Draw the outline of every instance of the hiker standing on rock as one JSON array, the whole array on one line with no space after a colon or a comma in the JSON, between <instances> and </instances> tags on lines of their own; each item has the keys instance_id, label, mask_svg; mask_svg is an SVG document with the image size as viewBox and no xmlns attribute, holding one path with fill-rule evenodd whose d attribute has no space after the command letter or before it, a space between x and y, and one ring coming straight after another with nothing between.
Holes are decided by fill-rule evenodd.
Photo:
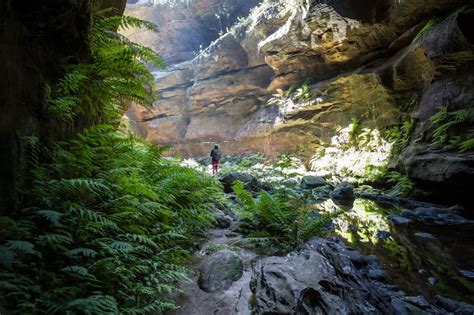
<instances>
[{"instance_id":1,"label":"hiker standing on rock","mask_svg":"<svg viewBox=\"0 0 474 315\"><path fill-rule=\"evenodd\" d=\"M218 145L216 144L212 150L210 154L210 155L212 158L212 173L215 174L218 172L219 165L219 161L221 157L221 153Z\"/></svg>"}]
</instances>

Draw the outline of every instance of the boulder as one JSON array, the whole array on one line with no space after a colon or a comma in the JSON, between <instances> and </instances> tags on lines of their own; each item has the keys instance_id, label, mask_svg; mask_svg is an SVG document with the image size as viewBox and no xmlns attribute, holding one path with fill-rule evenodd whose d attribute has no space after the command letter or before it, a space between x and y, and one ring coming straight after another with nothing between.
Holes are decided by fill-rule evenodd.
<instances>
[{"instance_id":1,"label":"boulder","mask_svg":"<svg viewBox=\"0 0 474 315\"><path fill-rule=\"evenodd\" d=\"M330 194L331 199L333 200L335 204L343 206L352 207L355 200L354 190L354 186L352 184L345 182L339 183L336 187Z\"/></svg>"},{"instance_id":2,"label":"boulder","mask_svg":"<svg viewBox=\"0 0 474 315\"><path fill-rule=\"evenodd\" d=\"M330 193L332 192L333 188L333 187L329 185L324 185L326 186L321 186L316 188L312 190L312 194L314 198L318 201L324 201L330 198Z\"/></svg>"},{"instance_id":3,"label":"boulder","mask_svg":"<svg viewBox=\"0 0 474 315\"><path fill-rule=\"evenodd\" d=\"M261 190L264 185L257 180L254 176L246 173L232 172L233 173L226 174L218 180L223 184L224 188L224 192L229 193L233 193L232 186L235 181L241 181L245 186L245 188L253 192L257 192Z\"/></svg>"},{"instance_id":4,"label":"boulder","mask_svg":"<svg viewBox=\"0 0 474 315\"><path fill-rule=\"evenodd\" d=\"M401 211L401 216L405 218L412 219L416 219L418 218L418 214L417 213L413 211L408 209L405 209Z\"/></svg>"},{"instance_id":5,"label":"boulder","mask_svg":"<svg viewBox=\"0 0 474 315\"><path fill-rule=\"evenodd\" d=\"M390 215L389 217L393 224L396 225L402 225L407 224L412 222L412 220L407 218L395 215Z\"/></svg>"},{"instance_id":6,"label":"boulder","mask_svg":"<svg viewBox=\"0 0 474 315\"><path fill-rule=\"evenodd\" d=\"M215 209L213 213L214 217L214 218L216 221L216 226L220 228L226 228L230 227L232 222L232 218L220 210Z\"/></svg>"},{"instance_id":7,"label":"boulder","mask_svg":"<svg viewBox=\"0 0 474 315\"><path fill-rule=\"evenodd\" d=\"M232 251L226 250L222 250L214 253L205 259L202 263L200 270L200 275L198 281L199 287L203 290L212 293L221 290L225 290L231 286L233 282L239 279L243 273L243 264L242 260L238 254Z\"/></svg>"},{"instance_id":8,"label":"boulder","mask_svg":"<svg viewBox=\"0 0 474 315\"><path fill-rule=\"evenodd\" d=\"M447 311L453 314L458 314L467 315L474 314L474 305L469 304L442 297L438 295L434 298L436 299L436 304L438 305Z\"/></svg>"},{"instance_id":9,"label":"boulder","mask_svg":"<svg viewBox=\"0 0 474 315\"><path fill-rule=\"evenodd\" d=\"M325 179L323 177L319 176L307 175L309 176L303 176L301 180L301 186L306 189L312 189L327 185L327 183Z\"/></svg>"}]
</instances>

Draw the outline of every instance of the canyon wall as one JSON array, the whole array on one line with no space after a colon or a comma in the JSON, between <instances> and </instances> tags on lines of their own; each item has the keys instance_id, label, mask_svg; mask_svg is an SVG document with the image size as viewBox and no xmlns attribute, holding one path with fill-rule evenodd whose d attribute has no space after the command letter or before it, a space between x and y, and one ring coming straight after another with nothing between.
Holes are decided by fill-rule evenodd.
<instances>
[{"instance_id":1,"label":"canyon wall","mask_svg":"<svg viewBox=\"0 0 474 315\"><path fill-rule=\"evenodd\" d=\"M152 47L167 59L169 66L165 71L156 71L155 89L160 98L151 109L133 105L127 114L135 131L154 144L172 145L171 154L178 153L184 156L207 155L213 143L220 143L225 154L260 151L272 155L295 150L310 152L322 142L328 142L338 131L357 119L363 127L385 130L411 117L415 122L415 131L393 166L433 192L448 188L453 200L464 193L474 176L474 156L468 151L463 153L445 146L433 146L430 139L436 127L430 121L442 105L447 105L450 111L466 109L469 117L464 122L473 125L473 13L466 0L383 0L325 0L263 1L252 9L246 18L236 18L252 7L245 1L235 1L227 14L229 25L224 33L203 32L201 26L216 23L216 17L210 14L219 10L219 4L231 6L227 1L195 0L184 11L162 6L132 5L127 8L127 14L148 18L157 23L162 33L141 37L135 34L131 38ZM169 23L161 16L185 15L177 22ZM194 58L190 52L197 47L205 47ZM289 87L295 97L289 97L285 92ZM212 12L201 8L211 8Z\"/></svg>"},{"instance_id":2,"label":"canyon wall","mask_svg":"<svg viewBox=\"0 0 474 315\"><path fill-rule=\"evenodd\" d=\"M39 1L27 1L1 0L0 5L0 72L2 76L0 83L0 104L2 111L0 118L0 192L0 213L14 211L16 204L16 191L25 181L27 152L25 152L25 138L33 136L45 141L50 141L67 135L49 116L47 109L47 85L52 86L60 80L64 74L64 65L87 61L90 57L88 37L92 12L108 9L111 14L122 14L127 0L100 0L94 2L94 6L86 1L65 0L60 2L51 0ZM86 126L81 122L76 122L68 127L70 135L78 131L79 125Z\"/></svg>"}]
</instances>

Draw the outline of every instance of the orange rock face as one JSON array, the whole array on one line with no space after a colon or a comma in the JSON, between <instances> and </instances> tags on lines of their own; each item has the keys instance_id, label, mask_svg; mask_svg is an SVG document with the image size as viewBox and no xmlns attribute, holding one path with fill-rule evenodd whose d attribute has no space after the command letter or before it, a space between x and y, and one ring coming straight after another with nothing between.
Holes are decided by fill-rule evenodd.
<instances>
[{"instance_id":1,"label":"orange rock face","mask_svg":"<svg viewBox=\"0 0 474 315\"><path fill-rule=\"evenodd\" d=\"M295 0L291 6L288 1L265 1L257 6L258 0L193 0L190 5L166 6L133 5L128 8L126 13L156 22L160 33L130 31L125 34L132 39L153 48L168 61L169 67L165 70L155 72L155 90L159 98L150 110L133 105L126 115L134 122L134 129L152 143L173 145L172 152L186 156L205 155L214 142L219 142L229 154L256 151L274 154L307 146L316 141L330 139L340 127L346 127L354 117L372 128L382 129L399 121L399 101L416 89L420 90L433 76L433 67L423 67L423 77L419 76L413 63L424 62L422 49L404 55L403 52L422 27L427 12L441 12L448 11L466 2L462 0L446 1L432 0L395 2L391 0L327 1L323 4L313 1ZM284 90L296 83L298 88L307 79L312 80L306 91L295 88L290 98L281 91L279 98L272 95L279 89ZM405 84L393 80L397 75L407 79ZM245 16L254 7L247 19L237 19L238 16Z\"/></svg>"}]
</instances>

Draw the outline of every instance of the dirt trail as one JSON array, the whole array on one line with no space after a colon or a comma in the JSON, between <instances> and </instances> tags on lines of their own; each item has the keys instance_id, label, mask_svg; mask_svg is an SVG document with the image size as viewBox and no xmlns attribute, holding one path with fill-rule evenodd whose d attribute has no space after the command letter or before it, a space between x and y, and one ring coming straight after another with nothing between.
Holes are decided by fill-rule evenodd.
<instances>
[{"instance_id":1,"label":"dirt trail","mask_svg":"<svg viewBox=\"0 0 474 315\"><path fill-rule=\"evenodd\" d=\"M239 223L234 220L229 228L219 229L211 229L208 233L208 240L200 246L200 250L194 253L197 263L191 266L193 271L190 277L192 282L181 285L180 287L183 292L177 295L175 299L179 309L166 313L169 314L176 314L185 315L198 314L202 315L217 314L225 315L234 314L250 314L250 305L251 293L249 285L251 274L251 261L258 256L253 250L238 247L238 252L243 262L243 274L241 278L233 283L228 289L212 293L207 293L199 288L197 282L199 274L199 269L205 256L205 252L208 246L214 244L225 244L232 245L233 242L242 239L242 235L233 231Z\"/></svg>"}]
</instances>

